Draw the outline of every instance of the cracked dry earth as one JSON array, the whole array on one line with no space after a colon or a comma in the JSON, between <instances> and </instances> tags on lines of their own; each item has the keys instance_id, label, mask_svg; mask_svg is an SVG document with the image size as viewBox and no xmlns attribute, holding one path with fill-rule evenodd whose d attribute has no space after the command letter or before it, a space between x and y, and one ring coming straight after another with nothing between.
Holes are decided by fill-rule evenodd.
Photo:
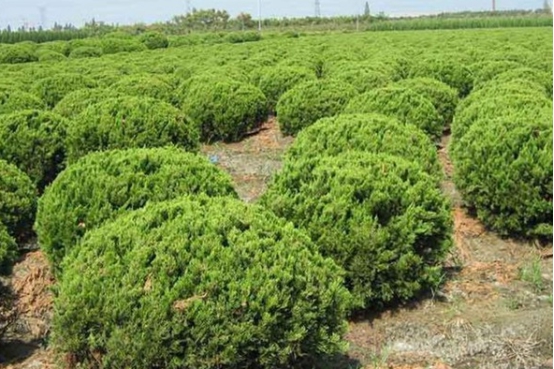
<instances>
[{"instance_id":1,"label":"cracked dry earth","mask_svg":"<svg viewBox=\"0 0 554 369\"><path fill-rule=\"evenodd\" d=\"M525 242L500 238L486 229L463 209L460 197L451 180L452 168L447 152L449 136L445 136L440 144L439 153L446 175L442 190L452 199L455 225L455 248L446 263L446 281L442 289L417 302L373 316L351 321L347 338L350 345L347 359L328 365L330 369L363 368L412 369L447 369L480 368L487 369L552 368L552 245L541 247ZM24 369L55 368L53 355L45 344L52 312L52 294L50 290L53 280L44 257L40 251L32 251L22 257L10 278L16 294L15 307L18 317L9 336L13 341L0 345L0 354L8 363L3 366L10 369ZM202 151L233 177L238 194L246 201L253 202L263 193L272 175L280 169L282 155L293 139L281 136L275 120L270 120L261 131L239 143L205 146ZM533 267L539 271L534 280L522 277L522 272Z\"/></svg>"}]
</instances>

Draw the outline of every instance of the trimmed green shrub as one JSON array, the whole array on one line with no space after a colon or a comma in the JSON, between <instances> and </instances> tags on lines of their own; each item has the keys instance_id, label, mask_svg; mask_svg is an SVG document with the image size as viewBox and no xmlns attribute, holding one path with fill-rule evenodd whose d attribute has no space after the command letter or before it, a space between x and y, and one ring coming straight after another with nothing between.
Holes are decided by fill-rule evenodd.
<instances>
[{"instance_id":1,"label":"trimmed green shrub","mask_svg":"<svg viewBox=\"0 0 554 369\"><path fill-rule=\"evenodd\" d=\"M459 101L458 91L444 83L434 79L428 78L414 78L402 80L396 83L396 86L408 88L422 95L431 101L439 114L442 118L443 126L449 125L452 121L456 107Z\"/></svg>"},{"instance_id":2,"label":"trimmed green shrub","mask_svg":"<svg viewBox=\"0 0 554 369\"><path fill-rule=\"evenodd\" d=\"M355 87L360 94L374 89L384 87L393 81L383 73L378 71L368 70L362 67L356 68L355 66L351 66L344 69L338 70L333 73L329 73L329 77L335 79L345 82Z\"/></svg>"},{"instance_id":3,"label":"trimmed green shrub","mask_svg":"<svg viewBox=\"0 0 554 369\"><path fill-rule=\"evenodd\" d=\"M524 94L508 93L495 95L491 95L483 99L475 99L473 103L469 105L464 105L458 108L455 115L452 126L453 146L456 141L461 139L476 121L484 122L499 117L506 117L515 114L523 114L531 119L538 114L540 115L544 109L552 109L552 101L545 97L544 93L540 92L533 93L526 90Z\"/></svg>"},{"instance_id":4,"label":"trimmed green shrub","mask_svg":"<svg viewBox=\"0 0 554 369\"><path fill-rule=\"evenodd\" d=\"M38 49L39 53L42 50L47 50L62 54L62 55L67 56L69 55L70 51L70 46L69 42L65 41L52 41L50 42L46 42L39 45Z\"/></svg>"},{"instance_id":5,"label":"trimmed green shrub","mask_svg":"<svg viewBox=\"0 0 554 369\"><path fill-rule=\"evenodd\" d=\"M76 59L87 58L99 57L103 55L102 48L97 46L80 46L82 47L77 47L71 50L69 57L72 58Z\"/></svg>"},{"instance_id":6,"label":"trimmed green shrub","mask_svg":"<svg viewBox=\"0 0 554 369\"><path fill-rule=\"evenodd\" d=\"M262 35L258 32L254 31L244 31L242 32L231 32L226 34L224 38L225 43L226 42L233 43L238 43L251 42L258 41L262 39Z\"/></svg>"},{"instance_id":7,"label":"trimmed green shrub","mask_svg":"<svg viewBox=\"0 0 554 369\"><path fill-rule=\"evenodd\" d=\"M134 39L109 38L105 38L101 40L102 54L106 55L111 54L126 52L135 52L147 50L146 46Z\"/></svg>"},{"instance_id":8,"label":"trimmed green shrub","mask_svg":"<svg viewBox=\"0 0 554 369\"><path fill-rule=\"evenodd\" d=\"M427 77L436 79L458 90L459 96L464 97L470 93L473 87L473 76L470 69L462 62L457 60L455 56L447 56L439 58L435 57L427 58L413 64L410 74L410 77Z\"/></svg>"},{"instance_id":9,"label":"trimmed green shrub","mask_svg":"<svg viewBox=\"0 0 554 369\"><path fill-rule=\"evenodd\" d=\"M502 60L498 61L495 60L491 61L487 61L478 63L470 67L474 78L474 90L479 88L488 82L493 79L498 75L507 71L521 67L521 64L512 61Z\"/></svg>"},{"instance_id":10,"label":"trimmed green shrub","mask_svg":"<svg viewBox=\"0 0 554 369\"><path fill-rule=\"evenodd\" d=\"M450 205L441 192L436 179L424 172L418 164L395 156L357 152L350 152L334 157L316 157L287 162L261 199L261 203L280 216L292 221L297 227L306 231L324 256L330 256L347 271L346 284L353 294L356 308L370 308L410 299L427 288L436 287L440 281L441 263L451 245L452 222L450 216Z\"/></svg>"},{"instance_id":11,"label":"trimmed green shrub","mask_svg":"<svg viewBox=\"0 0 554 369\"><path fill-rule=\"evenodd\" d=\"M421 94L409 88L391 86L370 91L360 95L351 100L344 110L345 113L378 113L387 115L397 118L399 121L414 125L421 129L435 140L441 136L443 129L443 121L431 101Z\"/></svg>"},{"instance_id":12,"label":"trimmed green shrub","mask_svg":"<svg viewBox=\"0 0 554 369\"><path fill-rule=\"evenodd\" d=\"M91 152L118 149L149 147L159 147L174 145L190 151L198 150L199 143L199 132L197 126L178 109L165 102L151 98L132 96L121 96L108 99L90 106L73 119L78 123L69 126L67 142L68 159L70 163Z\"/></svg>"},{"instance_id":13,"label":"trimmed green shrub","mask_svg":"<svg viewBox=\"0 0 554 369\"><path fill-rule=\"evenodd\" d=\"M162 33L158 32L147 32L139 35L139 41L146 46L146 48L151 50L156 49L167 48L169 45L169 41L166 35Z\"/></svg>"},{"instance_id":14,"label":"trimmed green shrub","mask_svg":"<svg viewBox=\"0 0 554 369\"><path fill-rule=\"evenodd\" d=\"M314 72L306 68L300 67L291 67L282 66L278 67L269 67L263 68L261 75L258 82L258 86L268 99L268 106L271 113L275 113L276 106L279 99L283 94L298 84L303 82L317 80Z\"/></svg>"},{"instance_id":15,"label":"trimmed green shrub","mask_svg":"<svg viewBox=\"0 0 554 369\"><path fill-rule=\"evenodd\" d=\"M26 92L24 92L14 88L0 88L0 115L14 112L19 110L32 109L43 109L47 106L36 96Z\"/></svg>"},{"instance_id":16,"label":"trimmed green shrub","mask_svg":"<svg viewBox=\"0 0 554 369\"><path fill-rule=\"evenodd\" d=\"M137 96L150 97L165 101L170 103L174 102L173 91L172 87L162 79L152 75L145 75L136 74L122 78L109 88L122 94Z\"/></svg>"},{"instance_id":17,"label":"trimmed green shrub","mask_svg":"<svg viewBox=\"0 0 554 369\"><path fill-rule=\"evenodd\" d=\"M0 50L0 64L15 64L33 62L38 60L37 56L34 50L28 47L23 46L19 45L1 45Z\"/></svg>"},{"instance_id":18,"label":"trimmed green shrub","mask_svg":"<svg viewBox=\"0 0 554 369\"><path fill-rule=\"evenodd\" d=\"M7 145L0 145L0 159L4 159L13 164L28 175L40 191L53 180L64 167L66 130L71 123L64 118L54 113L36 110L26 110L0 116L0 142L11 143Z\"/></svg>"},{"instance_id":19,"label":"trimmed green shrub","mask_svg":"<svg viewBox=\"0 0 554 369\"><path fill-rule=\"evenodd\" d=\"M206 76L202 76L198 78L194 77L186 83L188 87L180 87L185 91L182 98L182 109L201 129L203 141L211 142L216 140L237 141L250 131L258 127L267 117L267 100L263 93L257 87L230 79Z\"/></svg>"},{"instance_id":20,"label":"trimmed green shrub","mask_svg":"<svg viewBox=\"0 0 554 369\"><path fill-rule=\"evenodd\" d=\"M548 96L552 96L552 89L553 87L552 76L539 70L530 68L517 68L500 74L495 77L491 82L498 83L503 83L512 81L517 80L528 80L536 83L542 87Z\"/></svg>"},{"instance_id":21,"label":"trimmed green shrub","mask_svg":"<svg viewBox=\"0 0 554 369\"><path fill-rule=\"evenodd\" d=\"M552 238L552 189L553 185L552 158L553 153L552 142L552 108L545 108L540 115L528 116L522 111L498 117L484 118L475 122L463 137L453 146L452 155L455 171L455 182L467 205L476 211L478 217L487 226L503 235Z\"/></svg>"},{"instance_id":22,"label":"trimmed green shrub","mask_svg":"<svg viewBox=\"0 0 554 369\"><path fill-rule=\"evenodd\" d=\"M222 172L203 157L174 148L115 150L87 155L60 174L40 199L35 227L42 248L57 269L62 259L84 233L125 212L143 207L149 202L158 202L176 198L188 194L206 193L211 196L236 196L230 177Z\"/></svg>"},{"instance_id":23,"label":"trimmed green shrub","mask_svg":"<svg viewBox=\"0 0 554 369\"><path fill-rule=\"evenodd\" d=\"M41 79L32 86L31 90L46 103L48 107L53 107L67 94L74 91L85 88L92 88L97 87L97 83L92 79L81 74L73 73L63 73Z\"/></svg>"},{"instance_id":24,"label":"trimmed green shrub","mask_svg":"<svg viewBox=\"0 0 554 369\"><path fill-rule=\"evenodd\" d=\"M67 58L62 54L54 51L48 50L44 49L46 50L39 50L37 51L38 61L41 62L57 62L65 60Z\"/></svg>"},{"instance_id":25,"label":"trimmed green shrub","mask_svg":"<svg viewBox=\"0 0 554 369\"><path fill-rule=\"evenodd\" d=\"M331 79L321 80L309 81L299 84L282 95L278 102L276 110L279 117L279 123L281 130L284 134L293 135L322 118L332 116L341 113L346 105L357 93L354 87L346 83Z\"/></svg>"},{"instance_id":26,"label":"trimmed green shrub","mask_svg":"<svg viewBox=\"0 0 554 369\"><path fill-rule=\"evenodd\" d=\"M231 368L300 368L344 351L345 345L342 337L348 328L345 321L350 295L342 285L342 271L335 263L316 252L310 239L292 226L258 206L249 206L238 200L226 198L211 199L202 196L184 198L177 201L152 205L124 216L88 234L75 252L64 263L64 271L55 305L52 341L58 351L69 355L78 363L123 368L193 368L202 369ZM96 352L103 352L98 362Z\"/></svg>"},{"instance_id":27,"label":"trimmed green shrub","mask_svg":"<svg viewBox=\"0 0 554 369\"><path fill-rule=\"evenodd\" d=\"M26 175L14 165L4 160L0 159L0 223L7 227L8 233L12 236L19 239L26 236L32 228L36 206L37 194L30 178Z\"/></svg>"},{"instance_id":28,"label":"trimmed green shrub","mask_svg":"<svg viewBox=\"0 0 554 369\"><path fill-rule=\"evenodd\" d=\"M88 108L88 107L111 98L118 97L122 95L112 89L104 88L85 88L68 93L62 100L57 103L53 110L53 112L68 118L74 118Z\"/></svg>"},{"instance_id":29,"label":"trimmed green shrub","mask_svg":"<svg viewBox=\"0 0 554 369\"><path fill-rule=\"evenodd\" d=\"M426 172L437 177L442 177L442 171L435 147L429 138L419 129L415 126L399 122L392 118L377 114L344 114L333 117L324 118L300 132L292 145L286 152L285 157L287 161L294 161L303 158L311 158L323 155L335 156L348 151L361 151L376 154L380 153L394 155L419 163Z\"/></svg>"},{"instance_id":30,"label":"trimmed green shrub","mask_svg":"<svg viewBox=\"0 0 554 369\"><path fill-rule=\"evenodd\" d=\"M0 222L0 275L5 274L9 269L11 265L16 259L18 254L18 250L17 245L15 240L8 232L5 226ZM0 292L0 301L3 297ZM2 324L0 322L0 333ZM0 338L1 340L1 333Z\"/></svg>"}]
</instances>

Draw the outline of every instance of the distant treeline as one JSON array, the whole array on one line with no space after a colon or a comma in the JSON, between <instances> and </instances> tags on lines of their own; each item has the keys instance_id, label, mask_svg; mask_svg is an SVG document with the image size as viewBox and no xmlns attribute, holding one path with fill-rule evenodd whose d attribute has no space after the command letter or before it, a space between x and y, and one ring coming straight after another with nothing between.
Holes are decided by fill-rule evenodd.
<instances>
[{"instance_id":1,"label":"distant treeline","mask_svg":"<svg viewBox=\"0 0 554 369\"><path fill-rule=\"evenodd\" d=\"M125 26L111 25L93 20L78 28L72 25L56 25L51 29L20 28L16 30L6 29L0 31L0 43L14 43L29 41L40 43L59 40L71 40L104 35L118 30L132 34L140 34L147 31L156 31L171 35L178 35L201 32L254 30L261 26L263 30L280 31L305 31L348 30L372 31L401 30L477 28L515 27L531 27L552 26L552 15L549 9L530 11L515 10L511 11L442 13L442 14L413 17L398 17L390 18L381 13L375 15L367 13L359 16L281 18L262 19L260 23L247 13L242 13L232 19L226 11L213 9L194 10L187 14L176 16L169 22L149 24L137 24Z\"/></svg>"}]
</instances>

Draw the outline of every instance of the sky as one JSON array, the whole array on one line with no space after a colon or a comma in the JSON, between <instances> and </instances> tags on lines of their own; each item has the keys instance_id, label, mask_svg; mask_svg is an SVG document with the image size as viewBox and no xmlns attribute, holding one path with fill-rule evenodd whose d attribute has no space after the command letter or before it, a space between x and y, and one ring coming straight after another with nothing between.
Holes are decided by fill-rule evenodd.
<instances>
[{"instance_id":1,"label":"sky","mask_svg":"<svg viewBox=\"0 0 554 369\"><path fill-rule=\"evenodd\" d=\"M56 22L62 24L70 23L79 26L92 19L112 24L150 23L169 20L175 15L187 13L187 0L0 0L0 30L9 25L14 28L24 25L37 27L41 25L48 29ZM205 9L209 8L224 9L234 16L241 12L249 12L256 18L258 14L258 2L261 2L262 16L266 18L277 17L296 17L313 16L315 12L315 0L189 0L192 7ZM471 10L474 11L491 9L492 0L429 0L425 1L415 0L369 0L371 13L383 12L390 16L430 14L444 12ZM351 15L363 12L365 0L320 0L321 16ZM543 7L543 0L496 0L497 10L520 9L535 9Z\"/></svg>"}]
</instances>

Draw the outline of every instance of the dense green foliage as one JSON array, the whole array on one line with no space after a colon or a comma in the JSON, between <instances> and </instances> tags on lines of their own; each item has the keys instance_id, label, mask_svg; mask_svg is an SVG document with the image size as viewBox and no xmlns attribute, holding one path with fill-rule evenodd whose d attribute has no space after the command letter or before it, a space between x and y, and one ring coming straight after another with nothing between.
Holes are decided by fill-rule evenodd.
<instances>
[{"instance_id":1,"label":"dense green foliage","mask_svg":"<svg viewBox=\"0 0 554 369\"><path fill-rule=\"evenodd\" d=\"M504 72L521 67L521 64L517 62L508 60L494 60L488 61L480 62L470 66L471 71L473 75L474 79L473 85L475 90L479 88L494 78L498 75Z\"/></svg>"},{"instance_id":2,"label":"dense green foliage","mask_svg":"<svg viewBox=\"0 0 554 369\"><path fill-rule=\"evenodd\" d=\"M319 157L288 161L262 198L262 203L277 214L291 221L298 227L305 230L319 248L324 256L330 256L347 271L346 283L354 295L357 307L373 308L388 303L407 300L429 287L436 287L440 278L440 264L451 244L451 225L449 204L441 193L436 179L425 173L418 164L393 156L355 152L350 152L334 157Z\"/></svg>"},{"instance_id":3,"label":"dense green foliage","mask_svg":"<svg viewBox=\"0 0 554 369\"><path fill-rule=\"evenodd\" d=\"M67 94L73 91L85 88L92 88L97 87L97 82L90 78L76 73L61 73L53 76L44 78L38 81L32 86L31 90L46 103L48 107L53 107Z\"/></svg>"},{"instance_id":4,"label":"dense green foliage","mask_svg":"<svg viewBox=\"0 0 554 369\"><path fill-rule=\"evenodd\" d=\"M53 112L68 118L73 118L85 110L90 106L108 99L111 98L118 97L120 94L112 89L104 88L85 88L68 93L62 100L57 103L53 110Z\"/></svg>"},{"instance_id":5,"label":"dense green foliage","mask_svg":"<svg viewBox=\"0 0 554 369\"><path fill-rule=\"evenodd\" d=\"M429 78L414 78L412 79L407 79L397 82L396 85L408 88L422 95L431 101L442 119L443 126L449 125L452 121L456 107L459 101L458 94L455 89L437 80Z\"/></svg>"},{"instance_id":6,"label":"dense green foliage","mask_svg":"<svg viewBox=\"0 0 554 369\"><path fill-rule=\"evenodd\" d=\"M109 219L113 219L124 212L142 207L149 202L157 202L176 198L188 194L206 193L211 196L228 195L235 195L230 178L202 157L174 148L115 150L87 155L61 173L40 199L35 227L41 246L56 268L65 254L85 232L98 226Z\"/></svg>"},{"instance_id":7,"label":"dense green foliage","mask_svg":"<svg viewBox=\"0 0 554 369\"><path fill-rule=\"evenodd\" d=\"M48 50L44 49L46 50L41 50L37 51L38 61L41 62L57 62L62 61L66 59L66 56L60 53L50 50Z\"/></svg>"},{"instance_id":8,"label":"dense green foliage","mask_svg":"<svg viewBox=\"0 0 554 369\"><path fill-rule=\"evenodd\" d=\"M442 134L443 128L443 121L431 101L421 94L411 89L402 87L387 87L376 89L360 95L351 100L344 110L345 113L378 113L394 117L403 122L414 125L426 132L431 138L436 139Z\"/></svg>"},{"instance_id":9,"label":"dense green foliage","mask_svg":"<svg viewBox=\"0 0 554 369\"><path fill-rule=\"evenodd\" d=\"M391 78L381 71L371 68L367 64L357 63L349 63L328 73L328 77L343 81L355 87L359 93L363 93L378 88L384 87L391 82Z\"/></svg>"},{"instance_id":10,"label":"dense green foliage","mask_svg":"<svg viewBox=\"0 0 554 369\"><path fill-rule=\"evenodd\" d=\"M54 113L36 110L24 110L10 114L0 115L0 142L9 144L0 145L0 158L12 163L28 175L40 191L55 178L63 168L66 155L65 143L67 127L71 124L68 120Z\"/></svg>"},{"instance_id":11,"label":"dense green foliage","mask_svg":"<svg viewBox=\"0 0 554 369\"><path fill-rule=\"evenodd\" d=\"M261 75L259 79L258 86L267 98L269 111L274 113L279 99L283 94L298 84L304 82L314 80L316 79L315 73L307 68L302 67L282 66L277 67L266 67L260 71Z\"/></svg>"},{"instance_id":12,"label":"dense green foliage","mask_svg":"<svg viewBox=\"0 0 554 369\"><path fill-rule=\"evenodd\" d=\"M75 59L89 58L98 57L102 56L103 52L102 53L102 48L98 46L80 46L82 47L77 47L71 50L69 57Z\"/></svg>"},{"instance_id":13,"label":"dense green foliage","mask_svg":"<svg viewBox=\"0 0 554 369\"><path fill-rule=\"evenodd\" d=\"M0 114L4 114L14 112L19 110L32 109L43 109L47 106L36 96L23 91L18 90L13 88L0 88Z\"/></svg>"},{"instance_id":14,"label":"dense green foliage","mask_svg":"<svg viewBox=\"0 0 554 369\"><path fill-rule=\"evenodd\" d=\"M552 76L539 70L532 68L517 68L502 73L497 75L492 81L498 83L504 83L516 80L526 80L534 82L542 86L548 95L548 96L552 96L552 91L553 85Z\"/></svg>"},{"instance_id":15,"label":"dense green foliage","mask_svg":"<svg viewBox=\"0 0 554 369\"><path fill-rule=\"evenodd\" d=\"M167 48L169 45L169 41L166 35L158 32L147 32L140 35L139 40L141 43L145 45L147 49L158 49Z\"/></svg>"},{"instance_id":16,"label":"dense green foliage","mask_svg":"<svg viewBox=\"0 0 554 369\"><path fill-rule=\"evenodd\" d=\"M20 45L0 45L0 64L13 64L33 62L39 60L34 50L28 47Z\"/></svg>"},{"instance_id":17,"label":"dense green foliage","mask_svg":"<svg viewBox=\"0 0 554 369\"><path fill-rule=\"evenodd\" d=\"M123 368L195 368L200 369L233 368L301 368L344 350L342 337L347 327L344 319L348 308L349 293L342 285L342 271L330 260L317 253L308 237L260 207L247 205L237 200L221 198L210 199L203 196L154 205L131 213L87 234L78 251L66 259L63 276L55 303L55 315L53 325L53 343L58 350L73 357L77 363ZM95 358L97 352L102 352L99 363Z\"/></svg>"},{"instance_id":18,"label":"dense green foliage","mask_svg":"<svg viewBox=\"0 0 554 369\"><path fill-rule=\"evenodd\" d=\"M336 156L347 151L360 151L378 154L384 153L401 157L418 163L431 175L441 178L442 172L435 147L429 138L419 129L415 126L399 122L392 118L376 114L345 114L327 118L323 118L311 126L300 132L292 145L286 152L286 160L291 161L316 157L320 155Z\"/></svg>"},{"instance_id":19,"label":"dense green foliage","mask_svg":"<svg viewBox=\"0 0 554 369\"><path fill-rule=\"evenodd\" d=\"M35 213L37 196L36 190L28 176L18 169L15 165L11 164L4 160L0 159L0 223L6 227L8 232L12 237L21 238L27 236L32 227Z\"/></svg>"},{"instance_id":20,"label":"dense green foliage","mask_svg":"<svg viewBox=\"0 0 554 369\"><path fill-rule=\"evenodd\" d=\"M411 77L427 77L439 80L456 89L461 97L465 97L471 92L473 85L473 76L469 67L464 64L460 55L453 54L451 55L441 55L441 57L434 56L429 58L422 59L413 66L410 73Z\"/></svg>"},{"instance_id":21,"label":"dense green foliage","mask_svg":"<svg viewBox=\"0 0 554 369\"><path fill-rule=\"evenodd\" d=\"M175 145L184 149L193 151L197 149L199 144L199 134L197 126L178 109L165 102L151 98L131 96L122 96L108 99L90 106L74 118L76 124L71 125L68 130L67 146L68 160L72 162L92 151L116 149L150 147L161 147L169 145Z\"/></svg>"},{"instance_id":22,"label":"dense green foliage","mask_svg":"<svg viewBox=\"0 0 554 369\"><path fill-rule=\"evenodd\" d=\"M259 126L267 118L267 99L258 87L228 78L209 75L205 76L194 77L180 88L185 91L182 96L182 109L201 129L203 141L211 142L217 140L234 141L238 140L246 134Z\"/></svg>"},{"instance_id":23,"label":"dense green foliage","mask_svg":"<svg viewBox=\"0 0 554 369\"><path fill-rule=\"evenodd\" d=\"M529 120L533 120L535 116L541 115L545 109L552 109L552 100L548 99L541 91L533 92L524 89L522 93L511 93L509 92L491 95L483 99L474 99L471 104L458 107L452 124L453 146L456 141L461 139L477 120L483 124L488 120L499 117L507 117L514 114L525 114ZM516 83L513 87L518 88Z\"/></svg>"},{"instance_id":24,"label":"dense green foliage","mask_svg":"<svg viewBox=\"0 0 554 369\"><path fill-rule=\"evenodd\" d=\"M306 127L314 123L321 118L332 116L341 113L346 105L357 93L354 87L344 82L336 80L329 79L327 80L319 80L304 82L291 89L281 96L278 102L276 110L279 117L279 124L282 132L293 136Z\"/></svg>"},{"instance_id":25,"label":"dense green foliage","mask_svg":"<svg viewBox=\"0 0 554 369\"><path fill-rule=\"evenodd\" d=\"M8 232L5 226L0 222L0 275L4 274L10 267L16 258L18 252L17 245L15 240ZM0 301L4 297L1 292L2 286L0 286ZM0 316L0 322L4 317ZM0 323L0 334L2 324ZM1 333L0 338L1 340Z\"/></svg>"},{"instance_id":26,"label":"dense green foliage","mask_svg":"<svg viewBox=\"0 0 554 369\"><path fill-rule=\"evenodd\" d=\"M173 90L170 84L160 78L153 75L130 75L122 79L110 86L110 90L113 90L122 94L154 98L171 103L173 102Z\"/></svg>"},{"instance_id":27,"label":"dense green foliage","mask_svg":"<svg viewBox=\"0 0 554 369\"><path fill-rule=\"evenodd\" d=\"M469 207L476 210L478 216L486 225L503 235L536 236L552 238L552 190L553 186L552 157L553 153L552 142L552 108L547 108L539 115L529 116L523 111L490 119L484 118L474 123L464 136L453 146L452 155L455 169L455 181Z\"/></svg>"},{"instance_id":28,"label":"dense green foliage","mask_svg":"<svg viewBox=\"0 0 554 369\"><path fill-rule=\"evenodd\" d=\"M136 40L131 39L113 38L103 38L101 42L102 52L105 55L110 54L114 54L124 52L134 52L147 50L146 46Z\"/></svg>"}]
</instances>

